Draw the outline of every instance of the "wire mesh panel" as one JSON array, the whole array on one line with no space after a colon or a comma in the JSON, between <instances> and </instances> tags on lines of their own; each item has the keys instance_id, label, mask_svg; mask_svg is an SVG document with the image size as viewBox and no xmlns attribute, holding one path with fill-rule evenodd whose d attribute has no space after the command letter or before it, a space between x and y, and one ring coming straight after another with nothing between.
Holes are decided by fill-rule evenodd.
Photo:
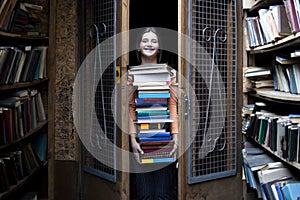
<instances>
[{"instance_id":1,"label":"wire mesh panel","mask_svg":"<svg viewBox=\"0 0 300 200\"><path fill-rule=\"evenodd\" d=\"M189 176L188 180L190 184L224 177L236 174L236 108L236 70L237 60L236 51L237 47L236 40L236 2L233 0L189 0L189 36L197 43L190 46L190 54L191 64L189 68L189 82L193 91L189 91L189 97L191 104L189 119L189 137L191 144L189 151Z\"/></svg>"},{"instance_id":2,"label":"wire mesh panel","mask_svg":"<svg viewBox=\"0 0 300 200\"><path fill-rule=\"evenodd\" d=\"M93 0L89 1L83 1L84 8L83 13L84 13L83 32L86 34L83 42L83 50L82 54L86 56L90 54L93 54L91 61L88 61L90 66L91 65L95 67L86 75L88 80L93 79L92 84L82 83L83 96L81 101L86 101L83 112L87 113L87 110L95 110L96 115L82 120L89 120L90 127L83 131L88 132L86 137L90 137L88 144L84 144L92 146L92 154L85 148L83 148L83 169L88 172L114 182L116 181L116 125L114 119L116 108L114 88L116 82L115 47L115 40L109 40L109 42L102 42L116 34L116 0ZM95 92L94 97L91 101L83 100L87 94L87 88L88 88ZM99 125L103 134L96 134L94 133L99 132Z\"/></svg>"}]
</instances>

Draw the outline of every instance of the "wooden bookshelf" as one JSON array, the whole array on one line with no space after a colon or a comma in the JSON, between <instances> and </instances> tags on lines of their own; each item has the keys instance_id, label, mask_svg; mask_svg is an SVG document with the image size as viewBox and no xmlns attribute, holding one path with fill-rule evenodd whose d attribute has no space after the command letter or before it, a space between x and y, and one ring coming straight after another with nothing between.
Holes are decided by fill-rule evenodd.
<instances>
[{"instance_id":1,"label":"wooden bookshelf","mask_svg":"<svg viewBox=\"0 0 300 200\"><path fill-rule=\"evenodd\" d=\"M18 181L17 184L10 186L9 190L5 192L1 193L0 194L0 199L10 199L8 198L12 195L16 195L13 193L17 193L19 189L20 189L32 180L33 177L37 175L41 172L43 168L47 167L47 162L44 163L39 167L33 170L32 173L25 177L21 180Z\"/></svg>"},{"instance_id":2,"label":"wooden bookshelf","mask_svg":"<svg viewBox=\"0 0 300 200\"><path fill-rule=\"evenodd\" d=\"M253 48L251 48L247 47L247 51L249 51L251 55L252 54L264 53L273 51L283 49L283 48L295 46L300 44L300 32L297 33L293 34L292 34L288 36L271 43Z\"/></svg>"},{"instance_id":3,"label":"wooden bookshelf","mask_svg":"<svg viewBox=\"0 0 300 200\"><path fill-rule=\"evenodd\" d=\"M249 12L255 12L259 9L262 8L266 8L270 6L271 5L278 4L282 2L281 0L257 0L249 10Z\"/></svg>"},{"instance_id":4,"label":"wooden bookshelf","mask_svg":"<svg viewBox=\"0 0 300 200\"><path fill-rule=\"evenodd\" d=\"M257 91L257 94L261 96L271 98L276 100L280 100L291 101L300 102L300 95L288 93L289 92L285 92L270 90L261 90Z\"/></svg>"},{"instance_id":5,"label":"wooden bookshelf","mask_svg":"<svg viewBox=\"0 0 300 200\"><path fill-rule=\"evenodd\" d=\"M30 6L30 4L25 4L21 1L5 1L5 3L17 3L3 8L10 8L12 12L1 12L0 17L4 20L8 19L5 24L1 24L0 36L1 58L1 64L0 68L1 80L0 90L1 96L1 143L0 148L1 158L1 188L0 199L15 199L30 190L34 190L39 193L37 188L46 187L44 183L48 182L48 161L44 159L47 153L48 134L48 95L49 80L47 70L48 70L47 51L49 43L49 39L46 27L48 26L48 8L50 0L41 0L39 5L32 5L42 11L38 14L36 10L28 9L28 17L33 11L37 17L35 22L31 21L32 28L28 29L24 29L24 24L21 25L17 19L21 16L18 7L23 6ZM18 91L26 91L25 97L18 96ZM10 178L2 178L6 176ZM33 24L39 21L40 23Z\"/></svg>"},{"instance_id":6,"label":"wooden bookshelf","mask_svg":"<svg viewBox=\"0 0 300 200\"><path fill-rule=\"evenodd\" d=\"M19 82L21 83L10 84L0 85L0 91L6 91L15 89L19 89L33 87L38 86L44 84L48 84L46 83L50 80L48 78L44 78L46 79L35 80L31 82Z\"/></svg>"},{"instance_id":7,"label":"wooden bookshelf","mask_svg":"<svg viewBox=\"0 0 300 200\"><path fill-rule=\"evenodd\" d=\"M8 32L0 31L0 36L3 37L10 38L21 39L26 40L30 40L34 39L35 40L48 40L48 36L43 36L35 35L31 36L29 35L25 35L13 33Z\"/></svg>"},{"instance_id":8,"label":"wooden bookshelf","mask_svg":"<svg viewBox=\"0 0 300 200\"><path fill-rule=\"evenodd\" d=\"M244 35L244 53L243 66L244 70L250 67L271 67L272 74L268 77L244 77L243 83L244 93L244 106L257 103L258 102L262 102L266 104L261 113L262 119L258 113L255 123L261 123L260 119L268 120L272 120L272 117L284 118L292 114L300 114L300 95L298 94L298 84L292 86L297 89L297 91L293 90L290 81L296 78L291 79L289 75L289 71L285 68L287 65L276 68L280 65L284 65L276 60L277 56L287 57L296 49L300 48L300 32L292 33L292 32L287 35L266 44L262 45L256 41L251 43L246 31ZM274 160L279 161L289 168L294 171L300 172L300 165L298 157L293 161L289 161L289 157L285 158L281 157L273 150L280 148L277 146L274 147L274 139L272 136L278 137L277 132L274 136L272 131L268 132L269 139L262 138L264 133L252 128L248 129L244 135L244 140L254 144L264 150L268 154L272 156ZM252 17L258 17L259 15L258 11L261 9L267 9L271 6L276 5L284 5L283 0L257 0L249 10L244 9L244 14L245 18L249 16ZM275 84L274 87L262 88L249 88L249 83L254 80L273 80ZM244 196L247 196L247 187L244 190ZM244 30L247 30L247 23L244 23ZM281 78L288 79L284 84ZM283 74L277 72L281 70L284 71ZM269 121L268 121L266 126L270 125ZM265 33L260 32L260 36ZM250 45L256 46L251 48ZM264 44L267 40L263 40ZM273 138L272 143L270 138ZM291 65L295 64L291 62ZM290 159L294 160L294 157ZM254 33L250 31L251 34Z\"/></svg>"},{"instance_id":9,"label":"wooden bookshelf","mask_svg":"<svg viewBox=\"0 0 300 200\"><path fill-rule=\"evenodd\" d=\"M5 149L12 146L16 145L23 141L24 141L28 138L31 137L36 134L39 134L39 130L40 131L47 125L48 121L49 120L45 120L45 121L39 123L36 128L35 128L31 130L27 133L26 132L26 136L25 134L24 137L18 139L8 144L2 145L0 145L0 152L3 149Z\"/></svg>"}]
</instances>

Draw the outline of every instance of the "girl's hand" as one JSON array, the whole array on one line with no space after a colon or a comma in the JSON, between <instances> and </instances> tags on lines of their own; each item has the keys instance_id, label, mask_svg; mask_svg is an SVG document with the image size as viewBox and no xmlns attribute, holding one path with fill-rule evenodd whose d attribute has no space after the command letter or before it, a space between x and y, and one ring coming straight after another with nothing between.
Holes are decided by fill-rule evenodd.
<instances>
[{"instance_id":1,"label":"girl's hand","mask_svg":"<svg viewBox=\"0 0 300 200\"><path fill-rule=\"evenodd\" d=\"M174 161L177 159L177 155L178 145L178 134L173 134L172 137L174 143L172 151L171 150L170 155L173 155Z\"/></svg>"},{"instance_id":2,"label":"girl's hand","mask_svg":"<svg viewBox=\"0 0 300 200\"><path fill-rule=\"evenodd\" d=\"M139 164L140 162L140 154L143 154L144 153L141 148L139 144L136 140L135 136L131 136L131 144L134 155L134 157Z\"/></svg>"}]
</instances>

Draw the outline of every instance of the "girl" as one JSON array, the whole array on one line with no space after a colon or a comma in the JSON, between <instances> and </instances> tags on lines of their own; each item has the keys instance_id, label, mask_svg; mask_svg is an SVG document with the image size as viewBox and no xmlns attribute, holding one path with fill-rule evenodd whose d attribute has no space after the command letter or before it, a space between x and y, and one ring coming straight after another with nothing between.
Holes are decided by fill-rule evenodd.
<instances>
[{"instance_id":1,"label":"girl","mask_svg":"<svg viewBox=\"0 0 300 200\"><path fill-rule=\"evenodd\" d=\"M176 199L176 188L177 183L175 163L169 165L153 171L135 174L136 190L136 195L138 200L151 199L155 200L162 199L166 200L169 199ZM149 27L143 31L138 40L137 50L138 60L141 65L152 64L156 64L160 62L161 56L161 42L158 34L155 28ZM170 97L168 103L168 108L170 111L170 117L174 120L171 124L170 131L172 135L172 139L174 143L173 148L170 154L173 156L175 161L178 145L178 125L177 108L176 83L176 78L173 72L173 77L171 74ZM130 140L132 149L136 162L134 165L141 170L144 166L140 164L139 156L144 153L136 139L137 130L133 122L136 118L135 106L134 99L136 98L133 87L131 87L132 94L129 103L129 112L130 118L129 122ZM132 82L132 77L128 76L129 86Z\"/></svg>"}]
</instances>

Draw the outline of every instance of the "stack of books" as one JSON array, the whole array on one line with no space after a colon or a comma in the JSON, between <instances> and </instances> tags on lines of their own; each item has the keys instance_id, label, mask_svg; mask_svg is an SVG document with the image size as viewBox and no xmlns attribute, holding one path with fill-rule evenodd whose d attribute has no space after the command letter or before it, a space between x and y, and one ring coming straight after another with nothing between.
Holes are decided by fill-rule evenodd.
<instances>
[{"instance_id":1,"label":"stack of books","mask_svg":"<svg viewBox=\"0 0 300 200\"><path fill-rule=\"evenodd\" d=\"M170 153L173 147L172 138L170 132L169 123L173 123L173 119L170 118L170 110L168 110L168 100L170 97L170 79L171 69L165 64L156 64L152 65L142 65L130 67L128 74L133 76L133 86L135 86L137 91L137 98L135 99L136 109L136 118L135 122L138 128L137 138L144 153L141 157L141 164L150 163L160 163L173 162L174 160Z\"/></svg>"}]
</instances>

